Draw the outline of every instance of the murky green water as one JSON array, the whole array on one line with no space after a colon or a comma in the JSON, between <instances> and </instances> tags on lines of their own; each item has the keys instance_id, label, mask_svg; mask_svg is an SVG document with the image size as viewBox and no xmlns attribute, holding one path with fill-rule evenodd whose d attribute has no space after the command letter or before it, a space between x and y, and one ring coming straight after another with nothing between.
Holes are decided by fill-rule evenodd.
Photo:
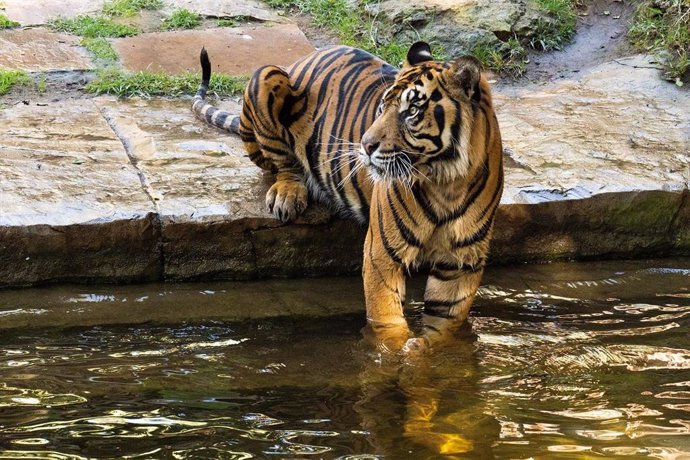
<instances>
[{"instance_id":1,"label":"murky green water","mask_svg":"<svg viewBox=\"0 0 690 460\"><path fill-rule=\"evenodd\" d=\"M468 458L690 458L690 260L587 264L562 264L489 270L469 326L464 328L456 343L424 359L412 362L379 355L362 342L363 311L360 280L354 279L118 287L72 287L0 292L0 458L392 458L437 458L443 453ZM418 283L411 291L413 317L422 291Z\"/></svg>"}]
</instances>

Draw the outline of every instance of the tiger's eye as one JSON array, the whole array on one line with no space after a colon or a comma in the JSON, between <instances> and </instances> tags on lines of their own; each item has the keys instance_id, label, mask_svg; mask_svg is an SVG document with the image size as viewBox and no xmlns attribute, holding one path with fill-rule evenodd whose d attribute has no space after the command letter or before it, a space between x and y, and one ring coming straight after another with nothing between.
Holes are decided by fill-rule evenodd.
<instances>
[{"instance_id":1,"label":"tiger's eye","mask_svg":"<svg viewBox=\"0 0 690 460\"><path fill-rule=\"evenodd\" d=\"M419 108L415 106L410 106L408 109L408 114L413 117L417 115L419 112Z\"/></svg>"}]
</instances>

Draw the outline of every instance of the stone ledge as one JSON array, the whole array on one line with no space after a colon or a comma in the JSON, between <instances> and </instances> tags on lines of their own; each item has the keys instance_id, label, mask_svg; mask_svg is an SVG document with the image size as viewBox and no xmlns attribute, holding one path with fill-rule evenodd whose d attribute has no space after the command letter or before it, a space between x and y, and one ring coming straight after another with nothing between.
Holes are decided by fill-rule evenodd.
<instances>
[{"instance_id":1,"label":"stone ledge","mask_svg":"<svg viewBox=\"0 0 690 460\"><path fill-rule=\"evenodd\" d=\"M357 274L360 269L365 229L354 222L328 217L325 209L315 205L300 222L285 226L272 219L226 219L188 220L160 219L159 215L151 213L141 218L59 226L41 225L0 227L0 287L31 285L59 282L124 283L153 281L240 280L266 278ZM680 192L654 191L604 194L586 199L530 204L502 204L498 212L491 253L491 265L502 265L526 262L672 256L690 256L690 191Z\"/></svg>"},{"instance_id":2,"label":"stone ledge","mask_svg":"<svg viewBox=\"0 0 690 460\"><path fill-rule=\"evenodd\" d=\"M58 226L45 225L11 226L0 226L0 287L32 285L57 282L117 283L154 281L163 279L163 269L160 246L161 236L160 227L154 214L149 214L138 219L118 220Z\"/></svg>"},{"instance_id":3,"label":"stone ledge","mask_svg":"<svg viewBox=\"0 0 690 460\"><path fill-rule=\"evenodd\" d=\"M163 280L240 279L358 273L365 230L354 223L333 218L325 209L313 206L295 224L283 225L272 219L265 209L264 196L272 178L259 171L245 156L240 141L193 118L187 101L155 99L122 101L108 96L92 99L50 104L46 107L17 105L0 112L0 256L0 287L55 282L129 282ZM690 117L690 94L656 79L655 70L643 67L646 58L639 56L601 66L579 78L550 86L497 90L496 105L506 148L506 190L498 213L492 250L492 264L574 259L690 255ZM223 107L237 113L240 105L230 100Z\"/></svg>"},{"instance_id":4,"label":"stone ledge","mask_svg":"<svg viewBox=\"0 0 690 460\"><path fill-rule=\"evenodd\" d=\"M658 257L672 255L690 255L690 243L687 230L690 226L689 191L669 192L656 190L606 193L584 199L546 202L534 204L505 204L500 207L497 216L491 254L492 263L506 264L511 263L577 259L601 259L647 257Z\"/></svg>"},{"instance_id":5,"label":"stone ledge","mask_svg":"<svg viewBox=\"0 0 690 460\"><path fill-rule=\"evenodd\" d=\"M209 222L163 222L163 243L165 279L175 281L209 279L257 279L262 278L337 275L357 273L360 269L365 230L356 223L335 218L328 218L324 221L316 221L310 217L316 214L328 214L324 208L314 206L307 217L290 225L283 225L272 219L254 219L220 220Z\"/></svg>"}]
</instances>

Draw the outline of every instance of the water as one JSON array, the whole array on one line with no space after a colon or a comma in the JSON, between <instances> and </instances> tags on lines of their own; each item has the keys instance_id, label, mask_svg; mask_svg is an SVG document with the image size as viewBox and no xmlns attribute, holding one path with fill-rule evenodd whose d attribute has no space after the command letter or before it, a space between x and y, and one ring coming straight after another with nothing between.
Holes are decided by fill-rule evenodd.
<instances>
[{"instance_id":1,"label":"water","mask_svg":"<svg viewBox=\"0 0 690 460\"><path fill-rule=\"evenodd\" d=\"M381 355L362 341L364 321L360 279L351 279L110 287L66 287L0 292L0 458L343 458L438 458L442 453L457 458L690 458L690 259L657 261L562 264L489 270L469 324L459 333L456 342L419 361ZM422 284L417 280L410 291L410 314L417 323Z\"/></svg>"}]
</instances>

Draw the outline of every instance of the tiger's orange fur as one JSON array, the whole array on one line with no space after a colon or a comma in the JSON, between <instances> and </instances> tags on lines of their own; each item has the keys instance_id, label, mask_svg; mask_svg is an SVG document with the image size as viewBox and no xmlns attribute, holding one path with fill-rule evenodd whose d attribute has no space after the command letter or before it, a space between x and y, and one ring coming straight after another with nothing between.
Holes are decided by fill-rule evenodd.
<instances>
[{"instance_id":1,"label":"tiger's orange fur","mask_svg":"<svg viewBox=\"0 0 690 460\"><path fill-rule=\"evenodd\" d=\"M475 58L464 57L452 62L433 62L428 44L419 41L410 48L405 64L400 71L364 51L345 46L315 52L285 69L269 65L256 71L245 90L242 112L238 120L204 101L211 66L202 50L203 82L193 102L193 111L208 123L240 134L250 159L260 167L275 172L276 180L265 197L269 208L279 220L291 221L305 210L309 198L322 201L345 215L368 223L363 262L363 275L368 323L379 337L393 339L388 346L416 352L446 338L467 316L485 266L495 213L502 194L503 178L501 136L492 105L490 88ZM408 339L410 334L403 312L405 296L404 271L419 264L431 267L425 291L424 330L421 337Z\"/></svg>"}]
</instances>

